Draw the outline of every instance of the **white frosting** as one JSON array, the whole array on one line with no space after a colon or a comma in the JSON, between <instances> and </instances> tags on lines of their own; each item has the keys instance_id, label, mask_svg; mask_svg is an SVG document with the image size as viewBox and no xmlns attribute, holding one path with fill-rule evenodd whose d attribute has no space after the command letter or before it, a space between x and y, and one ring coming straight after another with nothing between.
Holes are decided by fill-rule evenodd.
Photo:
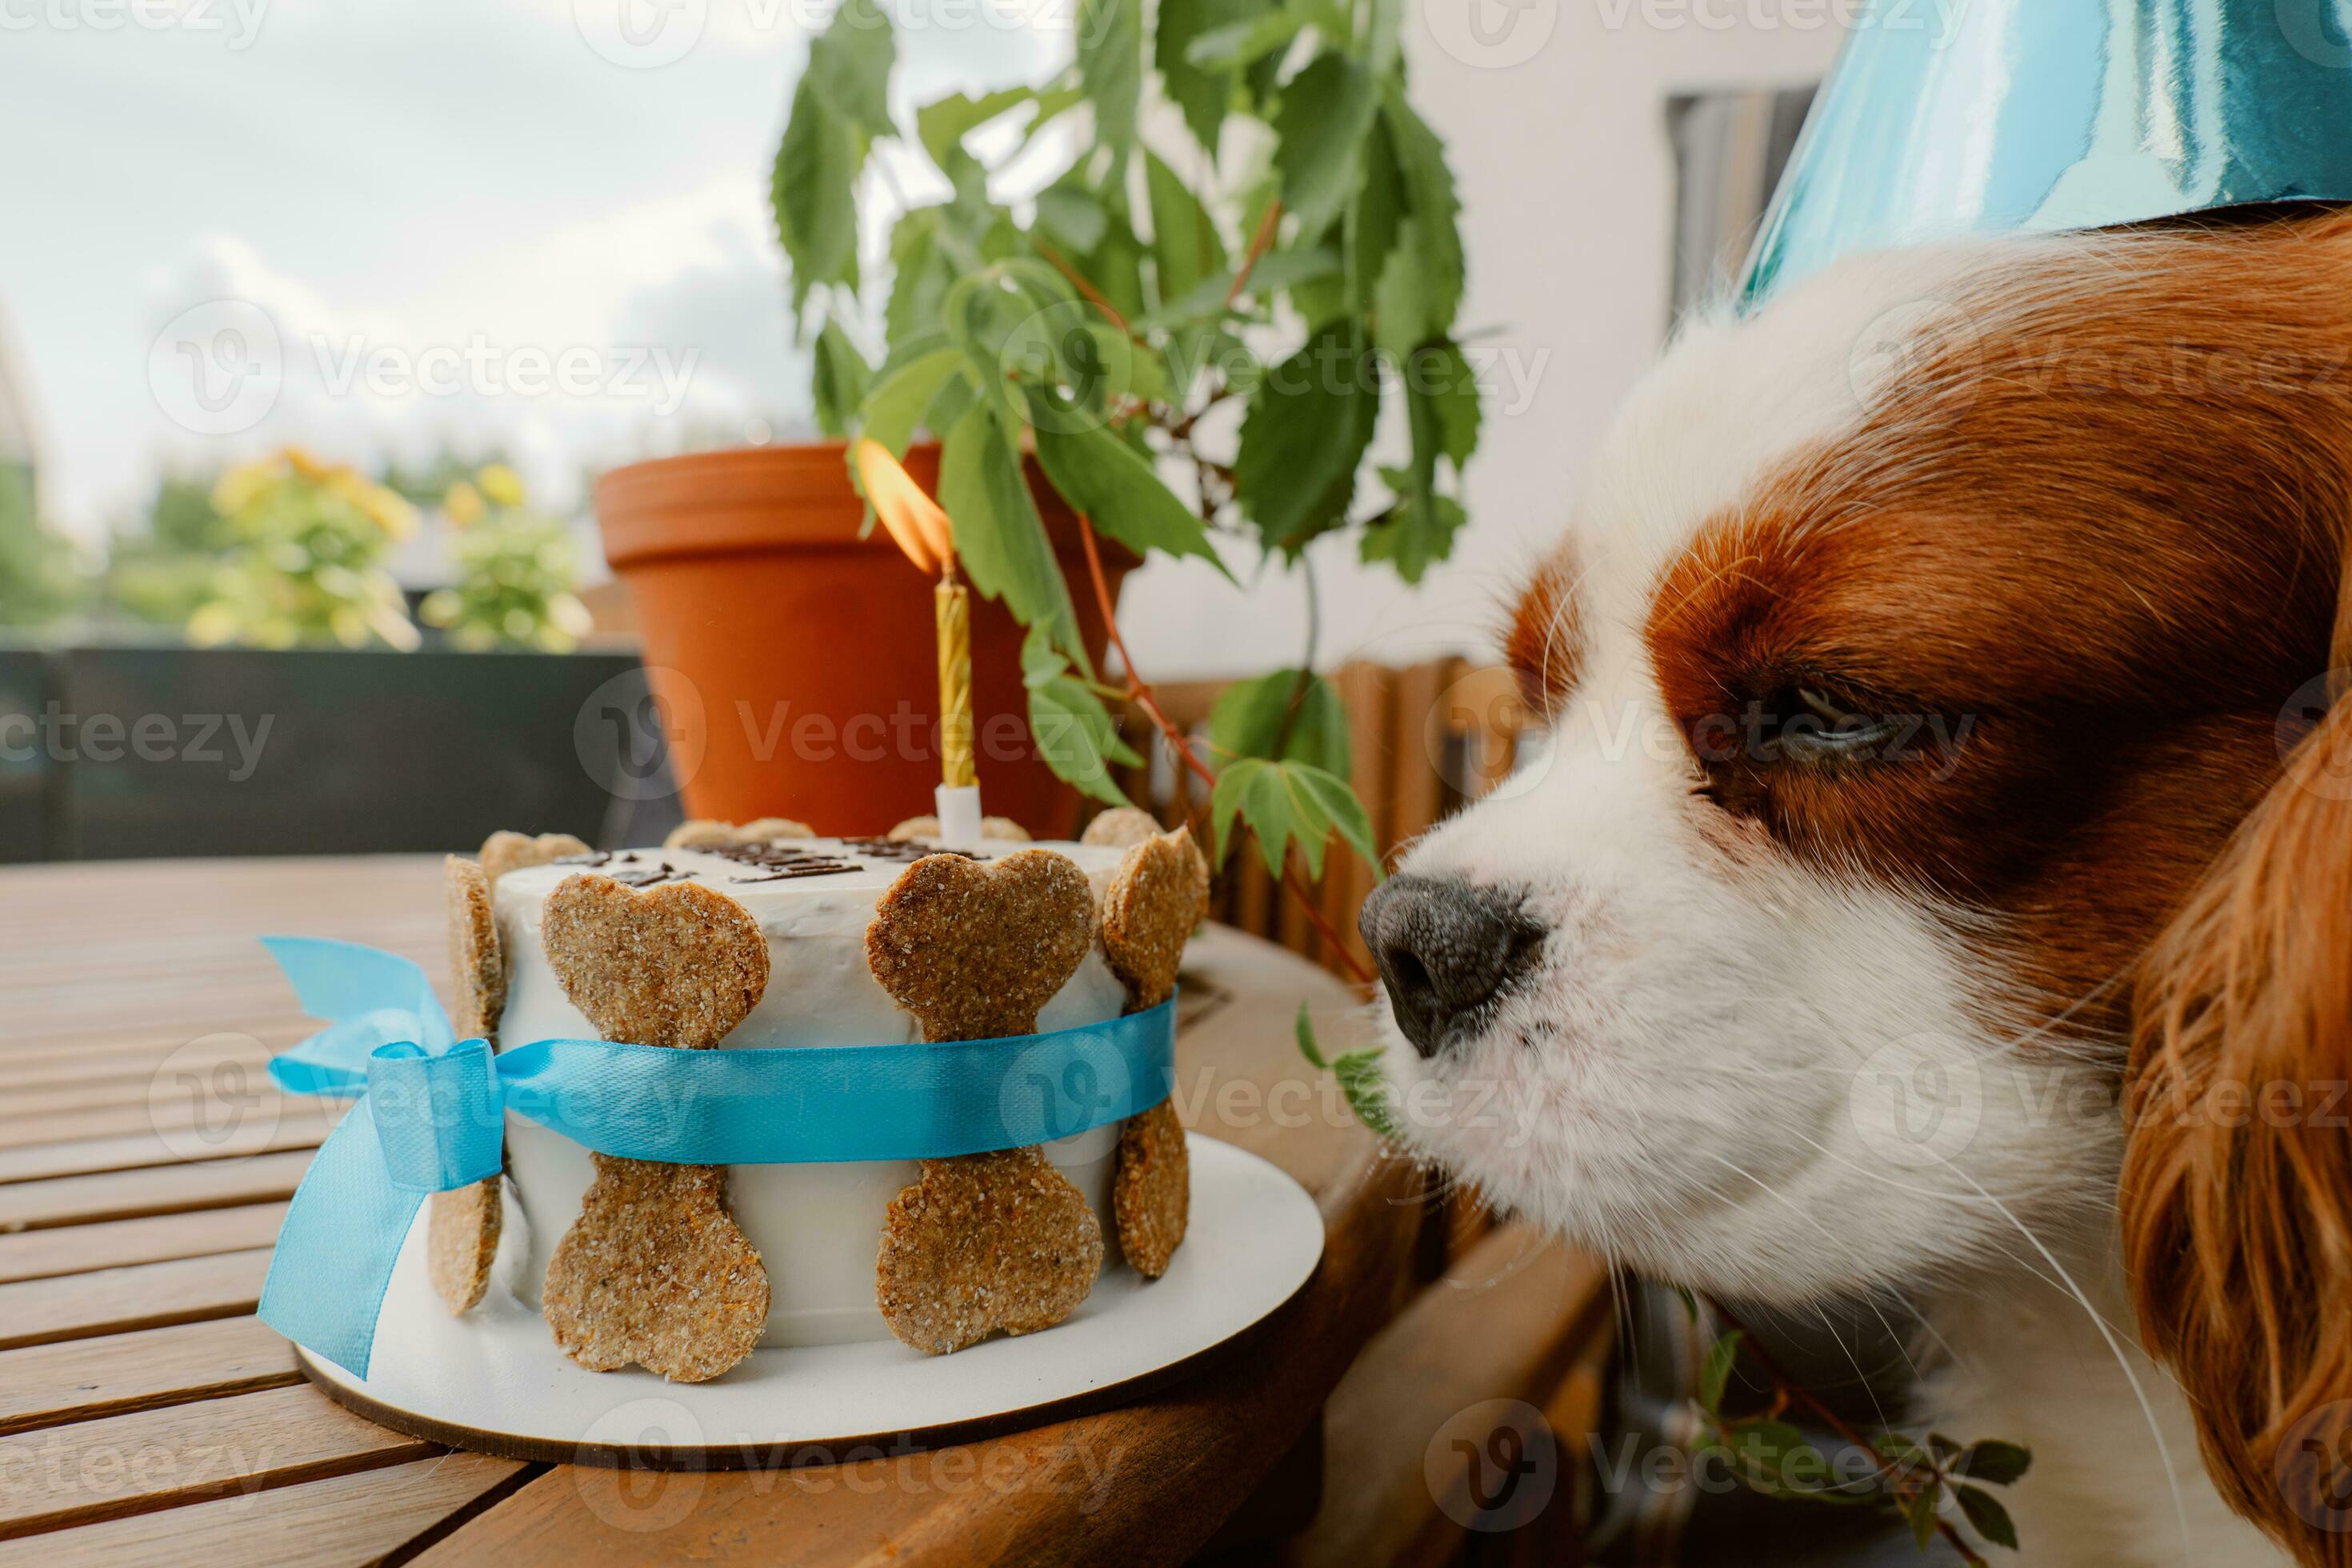
<instances>
[{"instance_id":1,"label":"white frosting","mask_svg":"<svg viewBox=\"0 0 2352 1568\"><path fill-rule=\"evenodd\" d=\"M546 962L541 934L545 899L564 879L586 869L616 872L668 866L742 902L770 939L771 975L761 1002L719 1048L904 1042L919 1037L916 1025L870 974L864 939L877 902L908 866L861 855L835 840L804 840L784 847L859 862L854 871L761 882L761 869L697 850L641 849L629 863L545 865L506 873L494 889L498 921L509 969L509 992L498 1035L503 1047L551 1037L593 1037L596 1032L571 1004ZM914 1161L730 1167L731 1213L765 1262L772 1295L764 1345L807 1345L888 1337L875 1300L875 1262L887 1203L918 1175ZM523 1245L499 1249L499 1281L534 1308L553 1247L578 1215L594 1172L586 1149L520 1117L509 1116L506 1132L510 1195L522 1211ZM1093 1205L1103 1224L1108 1266L1118 1259L1109 1199L1118 1131L1116 1123L1045 1147ZM1107 967L1097 943L1039 1017L1044 1031L1115 1017L1124 1007L1125 989ZM1043 847L1068 857L1098 883L1121 859L1120 848L1055 842ZM984 855L1024 847L990 845Z\"/></svg>"}]
</instances>

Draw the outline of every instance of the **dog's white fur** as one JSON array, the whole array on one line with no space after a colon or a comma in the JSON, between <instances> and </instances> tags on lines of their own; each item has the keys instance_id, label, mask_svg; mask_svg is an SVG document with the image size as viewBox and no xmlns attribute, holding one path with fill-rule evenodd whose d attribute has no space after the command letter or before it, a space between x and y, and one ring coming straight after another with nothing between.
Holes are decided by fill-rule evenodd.
<instances>
[{"instance_id":1,"label":"dog's white fur","mask_svg":"<svg viewBox=\"0 0 2352 1568\"><path fill-rule=\"evenodd\" d=\"M1660 576L1705 520L1738 506L1774 465L1853 426L1870 392L1874 356L1901 353L1904 333L1939 327L1933 303L1955 279L2054 240L1977 242L1846 261L1744 322L1713 320L1684 333L1636 392L1601 449L1572 521L1583 672L1537 767L1428 836L1401 869L1528 889L1528 910L1550 925L1539 968L1470 1044L1424 1061L1396 1035L1387 1056L1412 1142L1505 1206L1645 1273L1729 1298L1795 1304L1858 1291L1898 1294L1927 1319L1920 1425L2028 1443L2036 1465L2010 1498L2029 1562L2092 1564L2270 1563L2277 1550L2224 1508L2201 1469L2182 1395L2138 1349L2114 1243L2117 1044L2067 1039L2062 1028L2001 1026L2000 983L1972 952L1969 918L1854 875L1826 875L1776 854L1727 854L1696 789L1700 776L1665 709L1642 633Z\"/></svg>"}]
</instances>

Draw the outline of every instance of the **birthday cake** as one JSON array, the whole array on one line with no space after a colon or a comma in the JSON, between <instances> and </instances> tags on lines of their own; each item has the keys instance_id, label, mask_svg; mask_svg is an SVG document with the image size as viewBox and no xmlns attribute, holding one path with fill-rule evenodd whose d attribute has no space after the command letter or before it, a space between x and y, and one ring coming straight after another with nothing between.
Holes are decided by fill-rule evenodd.
<instances>
[{"instance_id":1,"label":"birthday cake","mask_svg":"<svg viewBox=\"0 0 2352 1568\"><path fill-rule=\"evenodd\" d=\"M694 1050L1003 1040L1097 1024L1156 1007L1171 996L1184 938L1206 911L1206 864L1189 837L1129 809L1098 817L1083 842L1029 844L1017 827L992 820L977 847L943 849L927 818L871 839L823 838L793 822L688 823L658 848L602 853L564 836L494 835L477 860L451 857L446 868L457 1036L483 1036L499 1051L533 1041L584 1037ZM604 1155L509 1110L503 1176L433 1196L427 1259L435 1289L461 1314L498 1289L543 1314L564 1352L595 1371L640 1364L683 1383L718 1376L755 1349L896 1338L930 1354L1054 1326L1079 1306L1104 1268L1164 1273L1186 1227L1188 1172L1182 1131L1165 1100L1138 1114L1031 1146L938 1159L716 1166L665 1165Z\"/></svg>"}]
</instances>

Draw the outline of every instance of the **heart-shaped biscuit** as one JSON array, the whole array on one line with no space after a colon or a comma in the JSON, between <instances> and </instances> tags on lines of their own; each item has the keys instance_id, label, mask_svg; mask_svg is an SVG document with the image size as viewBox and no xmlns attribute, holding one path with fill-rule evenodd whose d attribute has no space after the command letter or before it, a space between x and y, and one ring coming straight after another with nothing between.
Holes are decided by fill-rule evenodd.
<instances>
[{"instance_id":1,"label":"heart-shaped biscuit","mask_svg":"<svg viewBox=\"0 0 2352 1568\"><path fill-rule=\"evenodd\" d=\"M768 941L747 909L719 891L693 883L672 882L637 892L607 877L583 873L569 878L547 898L542 921L542 944L551 967L574 1005L607 1040L699 1048L715 1046L760 1002L770 973Z\"/></svg>"},{"instance_id":2,"label":"heart-shaped biscuit","mask_svg":"<svg viewBox=\"0 0 2352 1568\"><path fill-rule=\"evenodd\" d=\"M885 837L887 841L938 840L940 833L940 820L935 816L923 816L907 819L893 826ZM984 841L1026 843L1032 841L1032 835L1015 820L1001 816L984 816L982 825L982 837Z\"/></svg>"},{"instance_id":3,"label":"heart-shaped biscuit","mask_svg":"<svg viewBox=\"0 0 2352 1568\"><path fill-rule=\"evenodd\" d=\"M664 848L690 849L771 844L782 839L807 839L815 837L813 827L803 822L779 817L763 817L740 825L707 819L690 819L673 828L664 840Z\"/></svg>"},{"instance_id":4,"label":"heart-shaped biscuit","mask_svg":"<svg viewBox=\"0 0 2352 1568\"><path fill-rule=\"evenodd\" d=\"M445 892L455 1008L451 1021L459 1038L484 1037L494 1042L507 988L507 973L490 894L491 879L482 865L454 856L445 858ZM469 1187L432 1194L428 1225L428 1274L432 1284L453 1312L464 1313L484 1298L502 1225L502 1197L499 1178L493 1176Z\"/></svg>"},{"instance_id":5,"label":"heart-shaped biscuit","mask_svg":"<svg viewBox=\"0 0 2352 1568\"><path fill-rule=\"evenodd\" d=\"M1209 870L1187 827L1157 835L1129 848L1106 890L1102 914L1102 939L1107 961L1127 987L1130 1013L1156 1006L1172 994L1185 942L1207 912Z\"/></svg>"},{"instance_id":6,"label":"heart-shaped biscuit","mask_svg":"<svg viewBox=\"0 0 2352 1568\"><path fill-rule=\"evenodd\" d=\"M1189 1213L1189 1153L1184 1132L1170 1100L1129 1119L1121 1125L1113 1189L1113 1214L1121 1250L1128 1262L1148 1279L1162 1276L1186 1233Z\"/></svg>"},{"instance_id":7,"label":"heart-shaped biscuit","mask_svg":"<svg viewBox=\"0 0 2352 1568\"><path fill-rule=\"evenodd\" d=\"M1161 826L1150 814L1132 806L1117 806L1100 813L1090 821L1082 834L1080 843L1091 846L1125 847L1144 842L1159 835Z\"/></svg>"},{"instance_id":8,"label":"heart-shaped biscuit","mask_svg":"<svg viewBox=\"0 0 2352 1568\"><path fill-rule=\"evenodd\" d=\"M542 834L534 837L515 832L503 830L492 834L483 844L478 859L489 881L494 885L499 877L514 870L546 864L567 857L588 854L591 847L570 834Z\"/></svg>"},{"instance_id":9,"label":"heart-shaped biscuit","mask_svg":"<svg viewBox=\"0 0 2352 1568\"><path fill-rule=\"evenodd\" d=\"M892 1332L904 1343L929 1354L949 1353L977 1342L994 1331L1024 1335L1061 1323L1088 1296L1102 1264L1103 1244L1099 1225L1082 1194L1034 1147L922 1162L919 1178L890 1203L877 1264L877 1301Z\"/></svg>"},{"instance_id":10,"label":"heart-shaped biscuit","mask_svg":"<svg viewBox=\"0 0 2352 1568\"><path fill-rule=\"evenodd\" d=\"M997 1038L1034 1032L1038 1013L1076 970L1092 941L1092 900L1086 877L1067 857L1033 847L988 863L952 855L928 856L908 867L879 901L866 934L866 958L876 980L920 1022L926 1041Z\"/></svg>"},{"instance_id":11,"label":"heart-shaped biscuit","mask_svg":"<svg viewBox=\"0 0 2352 1568\"><path fill-rule=\"evenodd\" d=\"M574 1362L599 1372L638 1363L677 1383L698 1383L719 1375L751 1353L764 1331L772 1293L761 1258L725 1209L723 1167L662 1165L593 1154L596 1175L584 1199L582 1218L566 1233L551 1258L543 1291L543 1312L557 1343Z\"/></svg>"}]
</instances>

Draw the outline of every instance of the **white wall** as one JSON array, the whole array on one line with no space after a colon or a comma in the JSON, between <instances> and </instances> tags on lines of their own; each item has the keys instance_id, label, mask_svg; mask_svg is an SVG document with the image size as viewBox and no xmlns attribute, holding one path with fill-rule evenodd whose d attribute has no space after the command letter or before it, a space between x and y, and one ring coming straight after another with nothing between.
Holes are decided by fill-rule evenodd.
<instances>
[{"instance_id":1,"label":"white wall","mask_svg":"<svg viewBox=\"0 0 2352 1568\"><path fill-rule=\"evenodd\" d=\"M1520 574L1561 524L1581 465L1619 400L1659 350L1668 313L1675 176L1664 105L1674 92L1808 83L1824 73L1842 37L1821 0L1419 0L1406 19L1413 96L1445 140L1462 195L1470 279L1459 331L1494 331L1475 347L1501 364L1486 391L1484 436L1468 474L1469 521L1450 561L1413 593L1389 573L1360 568L1348 541L1329 541L1311 556L1325 604L1318 667L1359 657L1402 664L1452 650L1490 650ZM1151 679L1245 674L1296 662L1306 634L1302 587L1270 574L1254 592L1238 595L1203 569L1155 563L1123 595L1121 626Z\"/></svg>"}]
</instances>

